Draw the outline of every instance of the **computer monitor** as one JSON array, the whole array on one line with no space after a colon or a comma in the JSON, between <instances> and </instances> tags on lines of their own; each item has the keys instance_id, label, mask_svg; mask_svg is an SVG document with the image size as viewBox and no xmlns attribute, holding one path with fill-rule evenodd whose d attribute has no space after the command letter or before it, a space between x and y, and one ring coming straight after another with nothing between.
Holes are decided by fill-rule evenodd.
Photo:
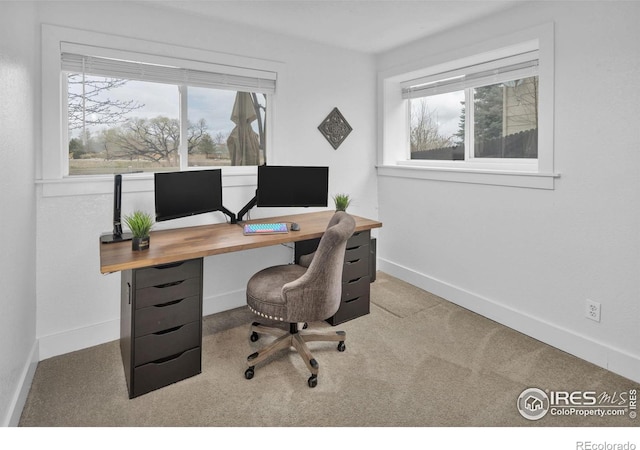
<instances>
[{"instance_id":1,"label":"computer monitor","mask_svg":"<svg viewBox=\"0 0 640 450\"><path fill-rule=\"evenodd\" d=\"M223 206L221 169L172 172L158 172L154 174L156 222L180 218L215 211L221 211L230 216L234 223L236 217Z\"/></svg>"},{"instance_id":2,"label":"computer monitor","mask_svg":"<svg viewBox=\"0 0 640 450\"><path fill-rule=\"evenodd\" d=\"M257 168L257 184L256 195L237 213L237 221L242 221L244 216L253 206L268 207L296 207L327 206L328 200L328 167L296 166L270 166L264 165Z\"/></svg>"},{"instance_id":3,"label":"computer monitor","mask_svg":"<svg viewBox=\"0 0 640 450\"><path fill-rule=\"evenodd\" d=\"M323 207L328 205L328 167L282 166L265 166L258 166L256 206L261 207Z\"/></svg>"}]
</instances>

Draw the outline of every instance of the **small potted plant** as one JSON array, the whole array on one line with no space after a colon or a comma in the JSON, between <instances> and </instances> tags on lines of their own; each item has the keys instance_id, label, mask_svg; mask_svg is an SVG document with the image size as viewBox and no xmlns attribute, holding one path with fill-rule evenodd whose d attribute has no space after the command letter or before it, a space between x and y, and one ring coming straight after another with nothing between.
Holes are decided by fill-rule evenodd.
<instances>
[{"instance_id":1,"label":"small potted plant","mask_svg":"<svg viewBox=\"0 0 640 450\"><path fill-rule=\"evenodd\" d=\"M348 194L336 194L333 198L335 205L336 211L346 211L351 202L351 200Z\"/></svg>"},{"instance_id":2,"label":"small potted plant","mask_svg":"<svg viewBox=\"0 0 640 450\"><path fill-rule=\"evenodd\" d=\"M151 215L142 211L136 210L130 215L124 216L124 222L129 228L133 236L132 241L132 249L135 251L139 251L148 249L150 245L150 231L153 225L153 219Z\"/></svg>"}]
</instances>

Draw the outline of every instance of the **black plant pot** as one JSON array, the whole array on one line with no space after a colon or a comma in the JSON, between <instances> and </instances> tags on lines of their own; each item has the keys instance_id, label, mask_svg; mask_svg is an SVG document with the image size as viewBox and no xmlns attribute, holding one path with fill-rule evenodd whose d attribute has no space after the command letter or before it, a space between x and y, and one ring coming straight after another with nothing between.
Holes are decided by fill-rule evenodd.
<instances>
[{"instance_id":1,"label":"black plant pot","mask_svg":"<svg viewBox=\"0 0 640 450\"><path fill-rule=\"evenodd\" d=\"M149 248L150 244L150 236L146 236L148 237L133 237L132 240L132 250L135 251L139 251L146 250Z\"/></svg>"}]
</instances>

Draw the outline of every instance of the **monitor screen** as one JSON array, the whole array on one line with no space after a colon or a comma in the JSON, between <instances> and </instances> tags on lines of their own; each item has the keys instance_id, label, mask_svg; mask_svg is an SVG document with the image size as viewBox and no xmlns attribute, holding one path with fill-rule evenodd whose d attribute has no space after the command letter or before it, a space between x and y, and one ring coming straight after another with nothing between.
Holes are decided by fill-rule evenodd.
<instances>
[{"instance_id":1,"label":"monitor screen","mask_svg":"<svg viewBox=\"0 0 640 450\"><path fill-rule=\"evenodd\" d=\"M279 166L268 166L258 166L257 191L256 206L261 207L318 207L327 206L328 196L328 167Z\"/></svg>"},{"instance_id":2,"label":"monitor screen","mask_svg":"<svg viewBox=\"0 0 640 450\"><path fill-rule=\"evenodd\" d=\"M180 172L160 172L154 174L156 222L221 210L222 206L222 178L220 169L213 170L188 171Z\"/></svg>"}]
</instances>

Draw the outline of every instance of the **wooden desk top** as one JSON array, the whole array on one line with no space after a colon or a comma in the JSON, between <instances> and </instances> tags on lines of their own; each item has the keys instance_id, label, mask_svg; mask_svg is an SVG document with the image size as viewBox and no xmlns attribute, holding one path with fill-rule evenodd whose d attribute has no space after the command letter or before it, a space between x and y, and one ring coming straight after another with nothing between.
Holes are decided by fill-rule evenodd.
<instances>
[{"instance_id":1,"label":"wooden desk top","mask_svg":"<svg viewBox=\"0 0 640 450\"><path fill-rule=\"evenodd\" d=\"M100 273L109 273L170 263L213 255L269 246L321 237L334 211L316 212L264 218L244 222L244 223L255 223L297 222L300 226L300 230L279 234L245 236L241 224L224 223L155 231L151 231L150 248L144 251L132 251L130 241L106 244L100 243ZM356 221L356 231L363 231L381 227L383 223L352 215Z\"/></svg>"}]
</instances>

